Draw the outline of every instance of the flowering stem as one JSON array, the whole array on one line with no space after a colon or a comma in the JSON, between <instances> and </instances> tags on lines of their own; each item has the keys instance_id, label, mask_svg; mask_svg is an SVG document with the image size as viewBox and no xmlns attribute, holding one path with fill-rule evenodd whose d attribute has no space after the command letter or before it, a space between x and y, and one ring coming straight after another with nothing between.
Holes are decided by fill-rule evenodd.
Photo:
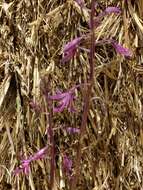
<instances>
[{"instance_id":1,"label":"flowering stem","mask_svg":"<svg viewBox=\"0 0 143 190\"><path fill-rule=\"evenodd\" d=\"M55 168L55 148L54 137L52 122L53 124L52 120L53 116L53 111L52 113L51 109L49 109L48 119L49 123L49 126L47 132L48 134L47 135L48 137L49 135L51 148L50 151L51 158L50 163L50 186L51 190L53 189L54 182ZM47 103L48 101L48 107L51 107L51 103L48 99Z\"/></svg>"},{"instance_id":2,"label":"flowering stem","mask_svg":"<svg viewBox=\"0 0 143 190\"><path fill-rule=\"evenodd\" d=\"M53 123L53 111L51 109L53 102L49 97L49 88L51 80L50 81L48 77L45 77L41 82L41 89L43 93L44 97L45 95L46 107L46 114L48 126L47 127L47 138L49 139L50 143L50 189L52 190L54 187L55 168L55 144L54 140Z\"/></svg>"},{"instance_id":3,"label":"flowering stem","mask_svg":"<svg viewBox=\"0 0 143 190\"><path fill-rule=\"evenodd\" d=\"M92 0L91 9L90 21L91 25L91 40L90 55L89 62L90 68L90 72L88 82L90 84L88 88L87 89L84 99L84 106L82 118L81 127L81 129L78 144L78 149L76 157L75 175L72 181L71 186L71 190L75 190L76 188L77 183L79 178L80 172L80 168L81 154L82 143L84 135L86 128L87 121L89 109L90 104L90 100L91 96L92 88L94 80L94 58L95 44L94 27L94 22L95 4L94 0Z\"/></svg>"}]
</instances>

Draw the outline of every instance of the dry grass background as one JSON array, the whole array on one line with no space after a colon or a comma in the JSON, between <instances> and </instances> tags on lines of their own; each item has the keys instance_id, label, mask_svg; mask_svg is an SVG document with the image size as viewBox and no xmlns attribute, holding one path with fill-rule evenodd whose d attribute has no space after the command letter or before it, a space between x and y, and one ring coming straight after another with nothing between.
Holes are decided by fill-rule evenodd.
<instances>
[{"instance_id":1,"label":"dry grass background","mask_svg":"<svg viewBox=\"0 0 143 190\"><path fill-rule=\"evenodd\" d=\"M51 92L55 92L57 88L65 90L70 88L74 85L86 81L88 70L88 57L86 51L82 52L70 62L63 65L60 62L64 44L75 37L89 32L87 21L89 17L88 9L81 10L78 4L71 0L51 0L47 1L43 0L8 0L4 2L1 0L0 5L0 189L26 190L30 189L35 190L49 190L49 157L43 160L38 161L31 165L31 171L29 176L22 175L15 176L11 173L19 164L20 159L23 154L30 155L47 144L46 128L48 124L44 113L37 114L30 108L29 103L32 99L38 103L41 107L46 108L45 100L40 90L40 80L44 77ZM104 45L100 47L96 47L94 86L92 93L91 105L88 117L87 131L82 150L82 158L81 163L82 169L77 189L82 190L139 190L143 189L143 44L143 4L142 0L131 1L115 0L103 1L98 1L100 5L98 12L109 6L118 5L122 10L121 15L112 14L105 17L99 27L95 29L97 39L109 38L112 37L133 51L133 58L127 59L117 54L110 46ZM70 155L74 161L77 139L77 135L69 136L62 128L66 126L80 126L82 109L82 92L77 94L78 98L76 104L78 111L74 115L66 112L54 115L54 127L57 157L56 160L55 190L60 189L68 190L69 180L62 171L61 155L63 151ZM86 1L86 6L90 9L90 1ZM87 47L87 43L82 45Z\"/></svg>"}]
</instances>

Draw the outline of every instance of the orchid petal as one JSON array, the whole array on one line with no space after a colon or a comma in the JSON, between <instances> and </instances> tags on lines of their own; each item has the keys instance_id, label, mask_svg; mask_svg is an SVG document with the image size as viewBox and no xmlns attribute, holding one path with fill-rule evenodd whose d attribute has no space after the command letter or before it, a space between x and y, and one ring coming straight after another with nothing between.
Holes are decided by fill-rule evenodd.
<instances>
[{"instance_id":1,"label":"orchid petal","mask_svg":"<svg viewBox=\"0 0 143 190\"><path fill-rule=\"evenodd\" d=\"M68 93L57 93L56 95L50 96L49 97L50 99L55 100L59 100L64 98L67 94Z\"/></svg>"},{"instance_id":2,"label":"orchid petal","mask_svg":"<svg viewBox=\"0 0 143 190\"><path fill-rule=\"evenodd\" d=\"M77 37L79 38L76 38L69 42L64 46L64 52L67 52L72 50L76 48L77 46L78 45L79 45L82 38L81 37Z\"/></svg>"},{"instance_id":3,"label":"orchid petal","mask_svg":"<svg viewBox=\"0 0 143 190\"><path fill-rule=\"evenodd\" d=\"M120 14L121 12L120 8L118 7L108 7L105 9L105 13L110 14L111 13L115 13Z\"/></svg>"},{"instance_id":4,"label":"orchid petal","mask_svg":"<svg viewBox=\"0 0 143 190\"><path fill-rule=\"evenodd\" d=\"M82 37L78 37L69 42L65 45L63 50L64 54L63 58L62 59L62 63L64 63L68 61L73 58L76 53L78 45L80 44Z\"/></svg>"},{"instance_id":5,"label":"orchid petal","mask_svg":"<svg viewBox=\"0 0 143 190\"><path fill-rule=\"evenodd\" d=\"M32 158L32 160L36 160L44 158L46 153L47 153L47 147L45 147L41 149L36 153L34 155Z\"/></svg>"},{"instance_id":6,"label":"orchid petal","mask_svg":"<svg viewBox=\"0 0 143 190\"><path fill-rule=\"evenodd\" d=\"M50 95L50 99L54 100L59 101L58 104L58 106L54 108L54 110L52 111L57 112L61 112L65 109L68 109L69 112L74 112L75 110L73 104L73 103L75 96L74 97L75 89L79 86L75 87L64 93L60 93L59 95L59 93L55 95L51 96Z\"/></svg>"},{"instance_id":7,"label":"orchid petal","mask_svg":"<svg viewBox=\"0 0 143 190\"><path fill-rule=\"evenodd\" d=\"M71 159L66 155L64 155L63 160L63 166L65 171L69 176L72 170L72 166L73 164Z\"/></svg>"},{"instance_id":8,"label":"orchid petal","mask_svg":"<svg viewBox=\"0 0 143 190\"><path fill-rule=\"evenodd\" d=\"M112 42L113 47L114 47L117 52L118 53L124 55L126 57L132 57L132 52L127 48L125 48L119 44L115 42Z\"/></svg>"},{"instance_id":9,"label":"orchid petal","mask_svg":"<svg viewBox=\"0 0 143 190\"><path fill-rule=\"evenodd\" d=\"M66 52L65 51L64 56L61 61L63 63L70 61L75 55L76 53L76 48L69 51L70 52Z\"/></svg>"},{"instance_id":10,"label":"orchid petal","mask_svg":"<svg viewBox=\"0 0 143 190\"><path fill-rule=\"evenodd\" d=\"M45 157L47 150L48 147L47 146L45 147L44 148L39 150L38 152L31 156L27 159L25 159L21 161L21 165L14 170L14 175L21 174L19 173L24 173L25 175L29 174L30 168L30 163L35 160L41 159Z\"/></svg>"},{"instance_id":11,"label":"orchid petal","mask_svg":"<svg viewBox=\"0 0 143 190\"><path fill-rule=\"evenodd\" d=\"M79 133L78 134L80 133L80 129L71 127L69 127L66 129L68 133L69 132L71 134Z\"/></svg>"}]
</instances>

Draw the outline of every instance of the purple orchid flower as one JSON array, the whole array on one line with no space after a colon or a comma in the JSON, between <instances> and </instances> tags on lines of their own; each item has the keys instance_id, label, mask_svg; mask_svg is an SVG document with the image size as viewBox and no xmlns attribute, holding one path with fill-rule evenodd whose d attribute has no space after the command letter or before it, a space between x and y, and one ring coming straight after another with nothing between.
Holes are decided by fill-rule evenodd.
<instances>
[{"instance_id":1,"label":"purple orchid flower","mask_svg":"<svg viewBox=\"0 0 143 190\"><path fill-rule=\"evenodd\" d=\"M118 7L107 7L104 12L107 14L113 13L120 14L121 12L120 8Z\"/></svg>"},{"instance_id":2,"label":"purple orchid flower","mask_svg":"<svg viewBox=\"0 0 143 190\"><path fill-rule=\"evenodd\" d=\"M126 57L130 57L128 58L132 57L132 52L127 48L125 48L116 42L112 40L111 43L114 48L115 48L116 52L125 56Z\"/></svg>"},{"instance_id":3,"label":"purple orchid flower","mask_svg":"<svg viewBox=\"0 0 143 190\"><path fill-rule=\"evenodd\" d=\"M118 7L107 7L102 13L101 12L97 18L100 19L102 19L100 18L109 14L115 13L116 14L120 14L121 13L121 9Z\"/></svg>"},{"instance_id":4,"label":"purple orchid flower","mask_svg":"<svg viewBox=\"0 0 143 190\"><path fill-rule=\"evenodd\" d=\"M64 170L67 174L69 177L71 175L73 162L72 161L67 155L64 155L63 158L63 168Z\"/></svg>"},{"instance_id":5,"label":"purple orchid flower","mask_svg":"<svg viewBox=\"0 0 143 190\"><path fill-rule=\"evenodd\" d=\"M23 174L28 175L30 170L30 160L23 160L20 166L18 167L14 170L14 174L17 175L20 173L25 173Z\"/></svg>"},{"instance_id":6,"label":"purple orchid flower","mask_svg":"<svg viewBox=\"0 0 143 190\"><path fill-rule=\"evenodd\" d=\"M45 158L45 155L46 157L48 147L47 146L41 149L31 157L32 162L34 160L36 160Z\"/></svg>"},{"instance_id":7,"label":"purple orchid flower","mask_svg":"<svg viewBox=\"0 0 143 190\"><path fill-rule=\"evenodd\" d=\"M64 47L64 51L63 49L64 55L62 59L63 64L64 63L68 61L74 57L77 51L77 48L81 41L82 37L78 37L72 40L72 41L67 43Z\"/></svg>"},{"instance_id":8,"label":"purple orchid flower","mask_svg":"<svg viewBox=\"0 0 143 190\"><path fill-rule=\"evenodd\" d=\"M121 45L116 42L115 40L111 39L105 39L103 40L97 41L95 42L95 46L104 45L102 44L106 45L104 44L110 44L115 48L116 52L126 57L131 58L133 55L132 51L127 48L125 48ZM79 47L80 49L86 51L88 54L90 51L90 50L85 48Z\"/></svg>"},{"instance_id":9,"label":"purple orchid flower","mask_svg":"<svg viewBox=\"0 0 143 190\"><path fill-rule=\"evenodd\" d=\"M133 54L132 51L127 48L125 48L121 45L116 42L115 40L111 39L103 39L105 40L101 40L95 43L95 46L105 44L110 44L115 48L116 52L126 57L130 57L128 58L132 57Z\"/></svg>"},{"instance_id":10,"label":"purple orchid flower","mask_svg":"<svg viewBox=\"0 0 143 190\"><path fill-rule=\"evenodd\" d=\"M74 104L75 94L75 89L78 87L75 87L73 88L68 91L63 93L61 92L59 92L55 95L48 97L52 100L60 101L59 102L59 103L58 107L55 107L53 111L56 112L61 112L65 109L68 109L69 112L75 112Z\"/></svg>"},{"instance_id":11,"label":"purple orchid flower","mask_svg":"<svg viewBox=\"0 0 143 190\"><path fill-rule=\"evenodd\" d=\"M28 175L30 170L30 163L33 161L40 159L45 158L47 151L48 147L47 146L41 149L32 156L31 156L27 159L25 159L21 161L21 165L14 170L14 174L17 175L20 173L25 173L23 174Z\"/></svg>"},{"instance_id":12,"label":"purple orchid flower","mask_svg":"<svg viewBox=\"0 0 143 190\"><path fill-rule=\"evenodd\" d=\"M118 7L107 7L104 11L99 14L94 20L94 26L98 27L99 26L101 22L103 17L109 14L115 13L116 14L120 14L121 13L121 9ZM90 28L91 28L91 23L90 22L88 23Z\"/></svg>"},{"instance_id":13,"label":"purple orchid flower","mask_svg":"<svg viewBox=\"0 0 143 190\"><path fill-rule=\"evenodd\" d=\"M72 134L77 134L75 133L79 134L80 133L80 129L78 128L69 127L65 130L69 133Z\"/></svg>"}]
</instances>

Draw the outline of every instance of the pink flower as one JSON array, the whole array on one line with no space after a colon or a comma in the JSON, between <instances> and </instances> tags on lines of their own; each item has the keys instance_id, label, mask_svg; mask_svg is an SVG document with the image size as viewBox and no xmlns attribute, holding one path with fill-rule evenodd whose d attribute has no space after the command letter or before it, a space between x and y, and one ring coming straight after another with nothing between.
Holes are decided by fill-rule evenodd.
<instances>
[{"instance_id":1,"label":"pink flower","mask_svg":"<svg viewBox=\"0 0 143 190\"><path fill-rule=\"evenodd\" d=\"M63 168L65 172L69 175L71 175L72 170L72 166L73 164L71 159L66 155L64 155L63 160Z\"/></svg>"},{"instance_id":2,"label":"pink flower","mask_svg":"<svg viewBox=\"0 0 143 190\"><path fill-rule=\"evenodd\" d=\"M107 7L104 12L107 14L113 13L120 14L121 12L120 8L118 7Z\"/></svg>"},{"instance_id":3,"label":"pink flower","mask_svg":"<svg viewBox=\"0 0 143 190\"><path fill-rule=\"evenodd\" d=\"M103 45L108 44L110 44L115 48L116 52L126 57L127 57L131 58L133 55L132 51L127 48L124 47L116 42L115 40L111 39L105 39L103 40L97 41L95 42L95 46L99 46L105 44ZM81 48L81 47L79 48L87 52L88 54L90 51L90 50L85 48Z\"/></svg>"},{"instance_id":4,"label":"pink flower","mask_svg":"<svg viewBox=\"0 0 143 190\"><path fill-rule=\"evenodd\" d=\"M96 45L109 44L110 44L115 48L116 52L126 57L132 57L133 54L132 51L127 48L125 48L121 45L116 42L115 40L111 39L105 39L100 41L99 41L95 43L95 47Z\"/></svg>"},{"instance_id":5,"label":"pink flower","mask_svg":"<svg viewBox=\"0 0 143 190\"><path fill-rule=\"evenodd\" d=\"M32 161L40 159L45 158L47 151L48 147L47 146L43 148L38 151L38 152L31 156L27 159L25 159L21 161L21 165L14 170L14 174L17 175L20 173L23 173L27 175L28 173L29 175L30 168L30 164Z\"/></svg>"},{"instance_id":6,"label":"pink flower","mask_svg":"<svg viewBox=\"0 0 143 190\"><path fill-rule=\"evenodd\" d=\"M41 149L36 153L32 156L31 157L31 161L45 158L45 155L46 157L48 147L47 146Z\"/></svg>"},{"instance_id":7,"label":"pink flower","mask_svg":"<svg viewBox=\"0 0 143 190\"><path fill-rule=\"evenodd\" d=\"M78 128L69 127L66 129L68 133L73 134L78 133L79 134L80 133L80 129Z\"/></svg>"},{"instance_id":8,"label":"pink flower","mask_svg":"<svg viewBox=\"0 0 143 190\"><path fill-rule=\"evenodd\" d=\"M77 48L80 43L82 38L81 37L77 37L79 38L76 38L70 42L68 42L64 47L64 51L63 49L64 55L62 59L62 61L63 63L68 61L74 57L77 51Z\"/></svg>"},{"instance_id":9,"label":"pink flower","mask_svg":"<svg viewBox=\"0 0 143 190\"><path fill-rule=\"evenodd\" d=\"M107 8L96 17L95 16L94 23L94 24L97 28L99 26L101 22L103 17L109 14L115 13L116 14L120 14L121 12L120 8L118 7L107 7ZM88 24L91 29L91 23L89 22Z\"/></svg>"},{"instance_id":10,"label":"pink flower","mask_svg":"<svg viewBox=\"0 0 143 190\"><path fill-rule=\"evenodd\" d=\"M59 92L55 95L48 97L52 100L60 101L59 102L59 103L58 107L55 107L53 111L56 112L61 112L65 109L68 109L69 112L74 112L75 110L74 106L75 92L75 88L73 88L68 91L64 93L60 92Z\"/></svg>"},{"instance_id":11,"label":"pink flower","mask_svg":"<svg viewBox=\"0 0 143 190\"><path fill-rule=\"evenodd\" d=\"M20 173L24 173L25 175L29 174L30 166L30 160L23 160L21 165L14 170L14 174L17 175Z\"/></svg>"},{"instance_id":12,"label":"pink flower","mask_svg":"<svg viewBox=\"0 0 143 190\"><path fill-rule=\"evenodd\" d=\"M120 14L121 12L120 8L118 7L107 7L102 13L101 12L97 18L100 18L106 15L114 13L116 14Z\"/></svg>"},{"instance_id":13,"label":"pink flower","mask_svg":"<svg viewBox=\"0 0 143 190\"><path fill-rule=\"evenodd\" d=\"M115 49L117 53L121 54L126 57L132 57L132 52L127 48L125 48L116 42L112 40L111 43L112 45Z\"/></svg>"}]
</instances>

